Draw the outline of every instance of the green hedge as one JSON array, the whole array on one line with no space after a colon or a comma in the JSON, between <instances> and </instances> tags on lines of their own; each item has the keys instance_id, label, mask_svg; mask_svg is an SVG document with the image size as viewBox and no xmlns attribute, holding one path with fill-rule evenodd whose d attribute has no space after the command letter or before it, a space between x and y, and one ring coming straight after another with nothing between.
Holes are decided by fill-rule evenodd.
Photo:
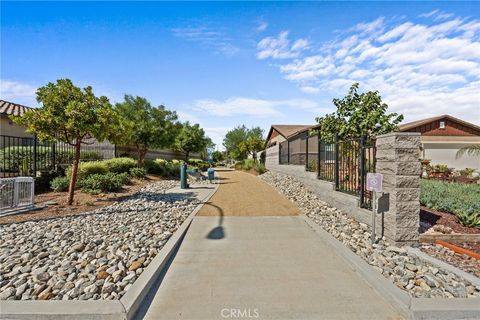
<instances>
[{"instance_id":1,"label":"green hedge","mask_svg":"<svg viewBox=\"0 0 480 320\"><path fill-rule=\"evenodd\" d=\"M169 161L164 159L158 159L154 160L145 160L145 168L148 173L168 177L178 177L180 174L180 169L181 165L182 165L180 161L176 160Z\"/></svg>"},{"instance_id":2,"label":"green hedge","mask_svg":"<svg viewBox=\"0 0 480 320\"><path fill-rule=\"evenodd\" d=\"M421 191L420 200L421 204L429 208L436 210L455 214L461 223L470 227L480 227L480 185L476 184L463 184L448 182L433 180L421 179Z\"/></svg>"},{"instance_id":3,"label":"green hedge","mask_svg":"<svg viewBox=\"0 0 480 320\"><path fill-rule=\"evenodd\" d=\"M129 173L131 169L136 167L137 163L134 159L126 157L123 157L119 158L114 158L107 160L101 161L104 162L106 167L109 172L120 173Z\"/></svg>"},{"instance_id":4,"label":"green hedge","mask_svg":"<svg viewBox=\"0 0 480 320\"><path fill-rule=\"evenodd\" d=\"M78 182L78 187L80 187L82 191L88 193L97 194L101 192L107 192L118 191L124 184L128 183L129 177L127 173L117 173L109 172L105 174L94 174L87 177L83 179Z\"/></svg>"}]
</instances>

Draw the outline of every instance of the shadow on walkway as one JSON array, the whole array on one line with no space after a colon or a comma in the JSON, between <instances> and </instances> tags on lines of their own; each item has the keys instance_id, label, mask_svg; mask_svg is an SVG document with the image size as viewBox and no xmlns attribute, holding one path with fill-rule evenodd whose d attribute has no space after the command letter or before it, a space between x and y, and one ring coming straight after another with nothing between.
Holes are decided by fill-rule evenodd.
<instances>
[{"instance_id":1,"label":"shadow on walkway","mask_svg":"<svg viewBox=\"0 0 480 320\"><path fill-rule=\"evenodd\" d=\"M218 206L211 203L212 202L208 202L203 205L205 206L209 206L214 208L218 213L219 219L218 226L212 229L208 234L206 238L213 240L217 240L222 239L225 237L225 233L223 225L224 213L222 209Z\"/></svg>"}]
</instances>

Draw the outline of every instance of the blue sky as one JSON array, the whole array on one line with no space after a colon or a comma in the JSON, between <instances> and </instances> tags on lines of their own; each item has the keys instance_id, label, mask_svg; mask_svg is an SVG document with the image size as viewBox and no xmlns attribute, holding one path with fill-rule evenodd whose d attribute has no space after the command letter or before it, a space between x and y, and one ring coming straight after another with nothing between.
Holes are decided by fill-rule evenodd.
<instances>
[{"instance_id":1,"label":"blue sky","mask_svg":"<svg viewBox=\"0 0 480 320\"><path fill-rule=\"evenodd\" d=\"M200 123L218 145L224 133L238 124L258 125L267 130L271 124L313 124L315 118L333 110L332 98L344 96L351 83L358 80L363 90L378 90L392 111L403 113L407 121L448 113L480 125L480 3L470 2L238 2L178 3L156 2L13 2L1 1L1 98L35 107L35 89L59 78L70 78L79 86L92 85L97 95L106 95L113 102L121 101L124 94L142 95L156 105L162 104L179 113L181 119Z\"/></svg>"}]
</instances>

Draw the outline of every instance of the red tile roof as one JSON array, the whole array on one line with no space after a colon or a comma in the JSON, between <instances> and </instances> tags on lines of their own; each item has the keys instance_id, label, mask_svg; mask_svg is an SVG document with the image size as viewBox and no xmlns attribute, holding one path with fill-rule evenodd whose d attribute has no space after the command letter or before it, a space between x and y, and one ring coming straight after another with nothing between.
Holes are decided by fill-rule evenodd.
<instances>
[{"instance_id":1,"label":"red tile roof","mask_svg":"<svg viewBox=\"0 0 480 320\"><path fill-rule=\"evenodd\" d=\"M22 105L14 103L0 99L0 114L11 115L20 116L24 114L26 112L30 110L33 110L34 108L29 107Z\"/></svg>"}]
</instances>

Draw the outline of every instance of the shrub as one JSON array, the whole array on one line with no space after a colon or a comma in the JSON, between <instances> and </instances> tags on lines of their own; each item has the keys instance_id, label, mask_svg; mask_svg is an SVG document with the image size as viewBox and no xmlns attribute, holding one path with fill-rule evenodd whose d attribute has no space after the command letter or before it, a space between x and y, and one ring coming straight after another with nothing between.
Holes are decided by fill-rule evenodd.
<instances>
[{"instance_id":1,"label":"shrub","mask_svg":"<svg viewBox=\"0 0 480 320\"><path fill-rule=\"evenodd\" d=\"M144 179L146 175L146 170L144 168L140 168L134 167L135 168L131 168L129 173L131 177L132 177L140 179Z\"/></svg>"},{"instance_id":2,"label":"shrub","mask_svg":"<svg viewBox=\"0 0 480 320\"><path fill-rule=\"evenodd\" d=\"M480 228L480 213L466 212L458 212L456 215L459 222L465 226L469 227L473 227Z\"/></svg>"},{"instance_id":3,"label":"shrub","mask_svg":"<svg viewBox=\"0 0 480 320\"><path fill-rule=\"evenodd\" d=\"M35 178L35 193L39 192L48 191L51 187L52 180L58 177L64 176L64 170L58 169L60 170L57 170L41 171L39 176Z\"/></svg>"},{"instance_id":4,"label":"shrub","mask_svg":"<svg viewBox=\"0 0 480 320\"><path fill-rule=\"evenodd\" d=\"M114 158L107 160L104 161L106 167L109 172L120 173L129 173L131 169L136 167L137 164L135 160L131 158L125 157L121 158Z\"/></svg>"},{"instance_id":5,"label":"shrub","mask_svg":"<svg viewBox=\"0 0 480 320\"><path fill-rule=\"evenodd\" d=\"M480 185L476 184L461 184L441 181L421 179L421 191L420 200L421 204L429 208L436 210L455 214L461 223L467 226L472 226L476 224L468 222L476 220L480 214ZM477 223L476 227L480 227Z\"/></svg>"},{"instance_id":6,"label":"shrub","mask_svg":"<svg viewBox=\"0 0 480 320\"><path fill-rule=\"evenodd\" d=\"M61 176L53 179L50 184L52 190L58 192L68 191L70 180L70 178L66 176Z\"/></svg>"},{"instance_id":7,"label":"shrub","mask_svg":"<svg viewBox=\"0 0 480 320\"><path fill-rule=\"evenodd\" d=\"M262 174L267 171L266 170L265 165L253 159L247 159L240 161L235 164L235 169L238 170L242 170L249 171L253 169L255 171L260 174Z\"/></svg>"},{"instance_id":8,"label":"shrub","mask_svg":"<svg viewBox=\"0 0 480 320\"><path fill-rule=\"evenodd\" d=\"M201 171L205 171L210 167L209 163L200 159L189 159L187 163L192 166L197 168Z\"/></svg>"},{"instance_id":9,"label":"shrub","mask_svg":"<svg viewBox=\"0 0 480 320\"><path fill-rule=\"evenodd\" d=\"M264 164L258 162L254 164L254 169L257 173L262 174L266 172L266 169Z\"/></svg>"},{"instance_id":10,"label":"shrub","mask_svg":"<svg viewBox=\"0 0 480 320\"><path fill-rule=\"evenodd\" d=\"M106 174L108 171L105 161L92 161L90 162L81 162L78 167L77 177L77 181L84 179L91 175L96 174ZM71 165L66 171L66 176L71 176Z\"/></svg>"},{"instance_id":11,"label":"shrub","mask_svg":"<svg viewBox=\"0 0 480 320\"><path fill-rule=\"evenodd\" d=\"M101 192L107 192L118 191L124 184L128 183L129 179L127 173L114 173L110 172L105 174L93 174L79 181L79 186L83 192L97 194Z\"/></svg>"},{"instance_id":12,"label":"shrub","mask_svg":"<svg viewBox=\"0 0 480 320\"><path fill-rule=\"evenodd\" d=\"M156 161L152 160L145 160L144 162L144 166L147 173L152 174L163 176L166 174L166 170L165 167Z\"/></svg>"}]
</instances>

